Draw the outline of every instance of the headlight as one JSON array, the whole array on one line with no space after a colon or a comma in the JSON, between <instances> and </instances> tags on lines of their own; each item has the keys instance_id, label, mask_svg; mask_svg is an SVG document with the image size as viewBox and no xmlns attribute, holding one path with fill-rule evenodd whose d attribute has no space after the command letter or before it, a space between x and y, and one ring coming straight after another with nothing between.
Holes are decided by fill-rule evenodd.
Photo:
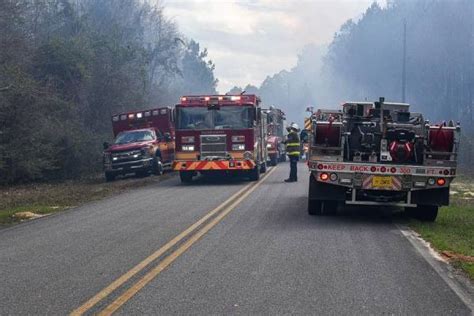
<instances>
[{"instance_id":1,"label":"headlight","mask_svg":"<svg viewBox=\"0 0 474 316\"><path fill-rule=\"evenodd\" d=\"M232 150L235 151L241 151L245 150L245 145L243 144L232 144Z\"/></svg>"},{"instance_id":2,"label":"headlight","mask_svg":"<svg viewBox=\"0 0 474 316\"><path fill-rule=\"evenodd\" d=\"M270 144L267 144L267 148L272 148L272 144L268 143Z\"/></svg>"},{"instance_id":3,"label":"headlight","mask_svg":"<svg viewBox=\"0 0 474 316\"><path fill-rule=\"evenodd\" d=\"M193 145L183 145L182 147L182 151L193 151L195 150L195 146Z\"/></svg>"},{"instance_id":4,"label":"headlight","mask_svg":"<svg viewBox=\"0 0 474 316\"><path fill-rule=\"evenodd\" d=\"M195 137L193 136L182 136L181 138L181 142L184 143L194 143L195 141Z\"/></svg>"},{"instance_id":5,"label":"headlight","mask_svg":"<svg viewBox=\"0 0 474 316\"><path fill-rule=\"evenodd\" d=\"M237 143L241 142L245 142L245 136L233 136L231 137L232 141L233 142L237 142Z\"/></svg>"}]
</instances>

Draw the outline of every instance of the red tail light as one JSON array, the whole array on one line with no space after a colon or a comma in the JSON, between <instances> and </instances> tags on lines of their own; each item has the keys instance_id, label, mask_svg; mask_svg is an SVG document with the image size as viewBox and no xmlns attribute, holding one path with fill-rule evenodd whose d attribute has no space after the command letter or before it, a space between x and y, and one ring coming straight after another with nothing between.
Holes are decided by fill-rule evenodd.
<instances>
[{"instance_id":1,"label":"red tail light","mask_svg":"<svg viewBox=\"0 0 474 316\"><path fill-rule=\"evenodd\" d=\"M440 186L444 186L446 182L447 181L443 178L438 178L437 181L437 185Z\"/></svg>"},{"instance_id":2,"label":"red tail light","mask_svg":"<svg viewBox=\"0 0 474 316\"><path fill-rule=\"evenodd\" d=\"M329 174L324 172L325 173L321 173L320 175L320 179L323 181L327 181L329 178Z\"/></svg>"}]
</instances>

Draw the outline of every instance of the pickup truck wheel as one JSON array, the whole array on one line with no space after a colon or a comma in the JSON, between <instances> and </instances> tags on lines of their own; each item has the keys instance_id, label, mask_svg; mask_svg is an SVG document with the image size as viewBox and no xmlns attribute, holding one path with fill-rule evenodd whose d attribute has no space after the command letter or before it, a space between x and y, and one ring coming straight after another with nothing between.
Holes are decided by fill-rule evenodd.
<instances>
[{"instance_id":1,"label":"pickup truck wheel","mask_svg":"<svg viewBox=\"0 0 474 316\"><path fill-rule=\"evenodd\" d=\"M114 181L116 176L115 175L115 174L110 173L106 172L105 175L106 182L110 182Z\"/></svg>"},{"instance_id":2,"label":"pickup truck wheel","mask_svg":"<svg viewBox=\"0 0 474 316\"><path fill-rule=\"evenodd\" d=\"M180 179L182 183L188 183L192 182L193 175L194 175L192 171L180 171L179 173Z\"/></svg>"},{"instance_id":3,"label":"pickup truck wheel","mask_svg":"<svg viewBox=\"0 0 474 316\"><path fill-rule=\"evenodd\" d=\"M161 158L159 157L155 157L155 159L153 161L153 165L152 170L153 174L158 175L162 175L164 172L163 163L162 165Z\"/></svg>"},{"instance_id":4,"label":"pickup truck wheel","mask_svg":"<svg viewBox=\"0 0 474 316\"><path fill-rule=\"evenodd\" d=\"M428 222L433 222L436 220L438 212L438 206L428 205L420 205L416 207L415 212L415 218L421 221Z\"/></svg>"},{"instance_id":5,"label":"pickup truck wheel","mask_svg":"<svg viewBox=\"0 0 474 316\"><path fill-rule=\"evenodd\" d=\"M258 181L260 177L260 169L258 163L257 164L250 172L249 177L251 181Z\"/></svg>"},{"instance_id":6,"label":"pickup truck wheel","mask_svg":"<svg viewBox=\"0 0 474 316\"><path fill-rule=\"evenodd\" d=\"M309 199L308 200L308 214L311 215L321 215L322 213L323 202L321 200Z\"/></svg>"}]
</instances>

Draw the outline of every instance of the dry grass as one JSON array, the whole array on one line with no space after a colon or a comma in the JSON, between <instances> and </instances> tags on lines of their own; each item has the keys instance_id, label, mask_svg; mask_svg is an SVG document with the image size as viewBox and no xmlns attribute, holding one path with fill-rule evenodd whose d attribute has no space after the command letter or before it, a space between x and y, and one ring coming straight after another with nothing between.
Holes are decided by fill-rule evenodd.
<instances>
[{"instance_id":1,"label":"dry grass","mask_svg":"<svg viewBox=\"0 0 474 316\"><path fill-rule=\"evenodd\" d=\"M0 187L0 225L7 225L16 223L34 216L28 213L43 215L57 212L83 204L90 201L96 200L122 192L129 189L143 186L161 181L172 176L172 173L161 176L151 176L143 178L138 178L132 177L121 179L108 183L104 181L103 177L98 175L87 179L54 183L42 183L22 185L7 187Z\"/></svg>"},{"instance_id":2,"label":"dry grass","mask_svg":"<svg viewBox=\"0 0 474 316\"><path fill-rule=\"evenodd\" d=\"M436 222L430 223L426 223L412 220L409 225L422 236L425 240L429 241L436 250L442 253L444 252L452 254L450 260L457 266L461 268L474 280L474 263L462 258L469 258L474 256L474 182L471 177L464 175L456 179L452 185L451 196L451 205L440 209Z\"/></svg>"}]
</instances>

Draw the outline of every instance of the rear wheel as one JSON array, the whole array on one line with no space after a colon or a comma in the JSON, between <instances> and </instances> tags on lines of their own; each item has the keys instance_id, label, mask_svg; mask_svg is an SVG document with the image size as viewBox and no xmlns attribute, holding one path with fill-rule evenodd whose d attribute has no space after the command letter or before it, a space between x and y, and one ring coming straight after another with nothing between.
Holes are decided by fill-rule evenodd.
<instances>
[{"instance_id":1,"label":"rear wheel","mask_svg":"<svg viewBox=\"0 0 474 316\"><path fill-rule=\"evenodd\" d=\"M180 171L179 173L181 182L184 183L188 183L192 182L193 175L194 175L192 171Z\"/></svg>"},{"instance_id":2,"label":"rear wheel","mask_svg":"<svg viewBox=\"0 0 474 316\"><path fill-rule=\"evenodd\" d=\"M326 215L335 215L337 212L338 202L336 201L325 200L323 203L323 214Z\"/></svg>"},{"instance_id":3,"label":"rear wheel","mask_svg":"<svg viewBox=\"0 0 474 316\"><path fill-rule=\"evenodd\" d=\"M311 215L321 215L322 213L323 203L321 200L309 199L308 197L308 214Z\"/></svg>"},{"instance_id":4,"label":"rear wheel","mask_svg":"<svg viewBox=\"0 0 474 316\"><path fill-rule=\"evenodd\" d=\"M258 163L250 172L250 173L249 177L251 181L258 181L260 177L260 169Z\"/></svg>"},{"instance_id":5,"label":"rear wheel","mask_svg":"<svg viewBox=\"0 0 474 316\"><path fill-rule=\"evenodd\" d=\"M438 206L434 205L419 205L415 208L407 208L406 211L411 216L421 221L428 222L433 222L436 220L438 212Z\"/></svg>"},{"instance_id":6,"label":"rear wheel","mask_svg":"<svg viewBox=\"0 0 474 316\"><path fill-rule=\"evenodd\" d=\"M270 165L272 166L276 166L278 162L278 158L275 154L275 156L271 156L270 161Z\"/></svg>"}]
</instances>

